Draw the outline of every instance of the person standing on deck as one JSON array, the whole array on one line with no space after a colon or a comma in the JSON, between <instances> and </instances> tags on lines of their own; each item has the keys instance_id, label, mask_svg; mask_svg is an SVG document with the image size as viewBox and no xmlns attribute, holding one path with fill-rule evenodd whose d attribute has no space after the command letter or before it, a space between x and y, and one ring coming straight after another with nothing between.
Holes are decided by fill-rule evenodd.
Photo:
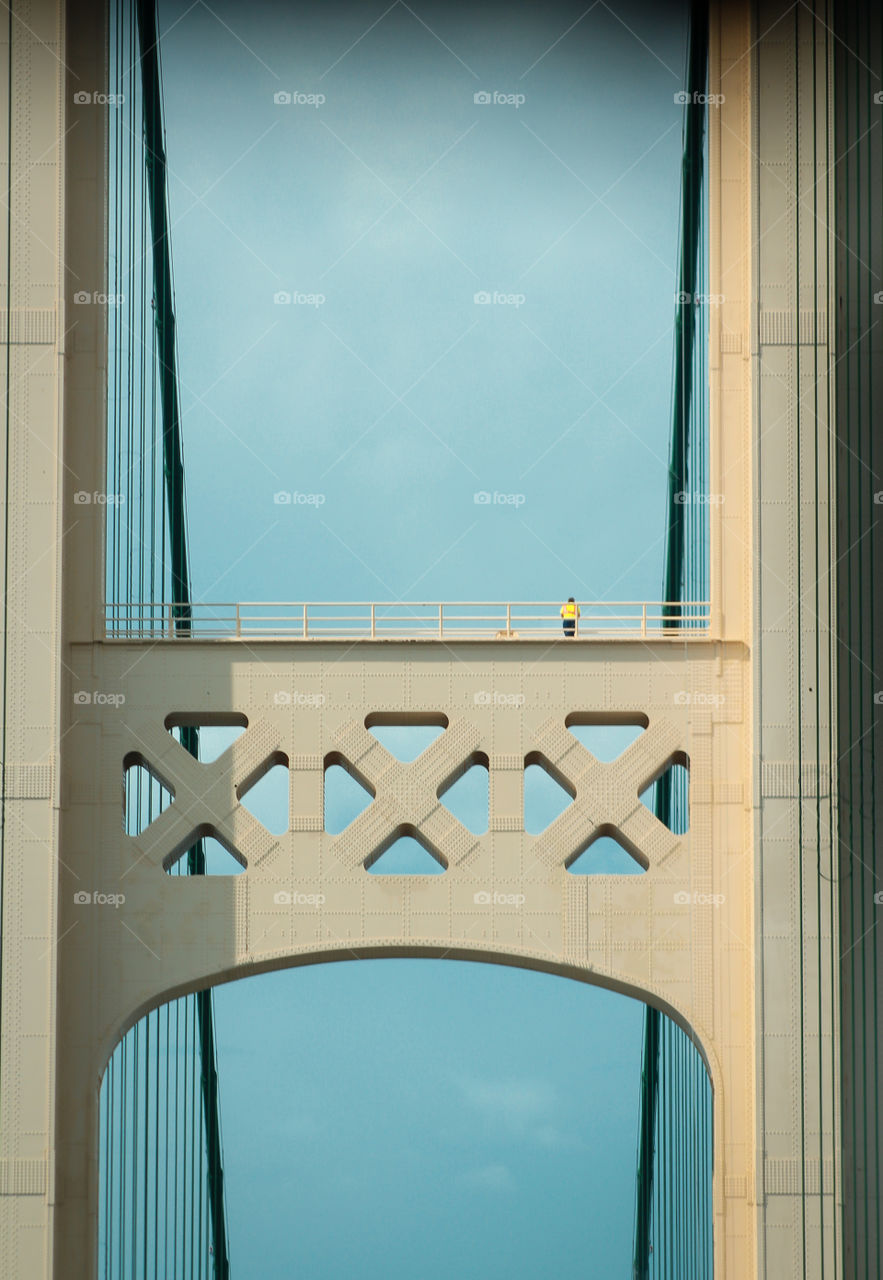
<instances>
[{"instance_id":1,"label":"person standing on deck","mask_svg":"<svg viewBox=\"0 0 883 1280\"><path fill-rule=\"evenodd\" d=\"M560 613L563 624L564 636L570 638L574 637L576 628L576 620L580 615L580 610L573 597L569 597L566 603L561 606Z\"/></svg>"}]
</instances>

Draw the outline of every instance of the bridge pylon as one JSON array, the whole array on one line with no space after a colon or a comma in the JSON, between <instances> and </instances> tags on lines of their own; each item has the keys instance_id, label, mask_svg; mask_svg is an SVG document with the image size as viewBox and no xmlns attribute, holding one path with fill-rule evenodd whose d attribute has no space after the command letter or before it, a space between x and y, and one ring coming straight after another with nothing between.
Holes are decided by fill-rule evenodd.
<instances>
[{"instance_id":1,"label":"bridge pylon","mask_svg":"<svg viewBox=\"0 0 883 1280\"><path fill-rule=\"evenodd\" d=\"M107 292L107 143L105 118L107 15L96 0L22 0L0 24L0 72L11 114L0 136L0 163L10 210L0 256L5 289L0 374L7 408L4 495L2 966L0 973L0 1273L13 1278L97 1276L99 1083L113 1046L143 1014L170 998L243 976L329 959L440 955L523 966L611 988L655 1005L692 1035L713 1083L714 1273L718 1280L852 1274L843 1270L837 785L846 749L837 704L838 545L833 411L838 360L832 73L836 44L813 4L712 5L709 125L711 624L709 633L569 641L520 640L120 639L105 631L104 506L81 498L106 489L106 329L102 308L77 299ZM490 830L474 837L439 803L439 791L472 761L488 766ZM540 837L524 831L523 776L534 760L565 781L573 802ZM340 761L369 787L374 803L339 836L324 831L324 770ZM240 798L275 763L292 772L289 831L275 837L247 812ZM138 837L124 834L123 776L138 763L168 788L173 802ZM365 864L401 832L415 832L446 870L433 877L372 876ZM670 832L638 797L673 762L689 767L689 830ZM567 864L600 832L615 834L645 870L634 876L573 877ZM166 868L203 834L214 834L247 868L239 877L171 877ZM234 722L246 731L214 764L196 763L171 736L170 726ZM600 763L569 732L570 723L641 722L645 731L615 762ZM440 724L442 735L412 764L395 760L369 731L380 720Z\"/></svg>"}]
</instances>

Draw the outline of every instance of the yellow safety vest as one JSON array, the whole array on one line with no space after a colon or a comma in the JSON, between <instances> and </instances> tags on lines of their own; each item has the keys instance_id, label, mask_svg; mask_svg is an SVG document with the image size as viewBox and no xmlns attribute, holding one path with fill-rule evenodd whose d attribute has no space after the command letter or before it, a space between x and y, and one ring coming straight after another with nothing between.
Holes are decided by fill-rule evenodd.
<instances>
[{"instance_id":1,"label":"yellow safety vest","mask_svg":"<svg viewBox=\"0 0 883 1280\"><path fill-rule=\"evenodd\" d=\"M567 602L561 606L560 615L562 618L580 616L580 611L578 606L573 602Z\"/></svg>"}]
</instances>

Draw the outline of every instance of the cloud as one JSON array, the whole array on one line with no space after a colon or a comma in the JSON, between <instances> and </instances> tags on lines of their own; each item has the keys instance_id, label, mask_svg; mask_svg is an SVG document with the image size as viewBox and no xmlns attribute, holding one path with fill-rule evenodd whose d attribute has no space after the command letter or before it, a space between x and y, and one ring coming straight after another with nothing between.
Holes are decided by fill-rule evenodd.
<instances>
[{"instance_id":1,"label":"cloud","mask_svg":"<svg viewBox=\"0 0 883 1280\"><path fill-rule=\"evenodd\" d=\"M518 1078L487 1080L463 1078L457 1082L465 1098L468 1107L481 1118L491 1130L500 1131L508 1138L528 1142L547 1148L570 1148L583 1146L582 1142L568 1130L563 1120L561 1103L551 1083L540 1079Z\"/></svg>"},{"instance_id":2,"label":"cloud","mask_svg":"<svg viewBox=\"0 0 883 1280\"><path fill-rule=\"evenodd\" d=\"M556 1107L555 1091L548 1082L524 1079L490 1080L467 1079L459 1082L468 1103L477 1110L511 1123L522 1123L545 1116Z\"/></svg>"}]
</instances>

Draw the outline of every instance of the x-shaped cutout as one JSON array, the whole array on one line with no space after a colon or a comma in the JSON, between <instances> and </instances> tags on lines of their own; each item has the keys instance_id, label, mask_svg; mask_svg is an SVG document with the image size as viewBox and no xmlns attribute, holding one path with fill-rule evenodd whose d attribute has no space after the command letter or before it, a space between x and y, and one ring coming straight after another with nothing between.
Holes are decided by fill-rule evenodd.
<instances>
[{"instance_id":1,"label":"x-shaped cutout","mask_svg":"<svg viewBox=\"0 0 883 1280\"><path fill-rule=\"evenodd\" d=\"M437 791L477 749L479 741L478 729L465 719L454 719L440 736L416 759L408 763L397 760L361 723L354 721L343 727L336 736L339 753L374 790L375 799L334 842L339 857L346 865L356 868L408 826L416 829L431 847L439 853L448 865L462 865L477 846L475 838L439 801Z\"/></svg>"},{"instance_id":2,"label":"x-shaped cutout","mask_svg":"<svg viewBox=\"0 0 883 1280\"><path fill-rule=\"evenodd\" d=\"M552 766L572 784L576 793L573 803L536 839L535 852L537 859L550 866L559 865L587 846L592 836L604 827L612 827L652 866L660 866L678 845L679 839L662 824L639 799L639 794L677 752L681 745L676 726L663 720L656 721L614 761L599 761L558 721L550 720L543 724L537 734L538 748Z\"/></svg>"},{"instance_id":3,"label":"x-shaped cutout","mask_svg":"<svg viewBox=\"0 0 883 1280\"><path fill-rule=\"evenodd\" d=\"M173 801L132 843L140 857L167 868L203 835L213 834L245 865L254 867L279 842L240 804L237 792L244 792L280 750L278 735L268 722L256 722L212 763L201 763L188 752L164 729L151 720L132 734L127 758L142 764L175 796Z\"/></svg>"}]
</instances>

